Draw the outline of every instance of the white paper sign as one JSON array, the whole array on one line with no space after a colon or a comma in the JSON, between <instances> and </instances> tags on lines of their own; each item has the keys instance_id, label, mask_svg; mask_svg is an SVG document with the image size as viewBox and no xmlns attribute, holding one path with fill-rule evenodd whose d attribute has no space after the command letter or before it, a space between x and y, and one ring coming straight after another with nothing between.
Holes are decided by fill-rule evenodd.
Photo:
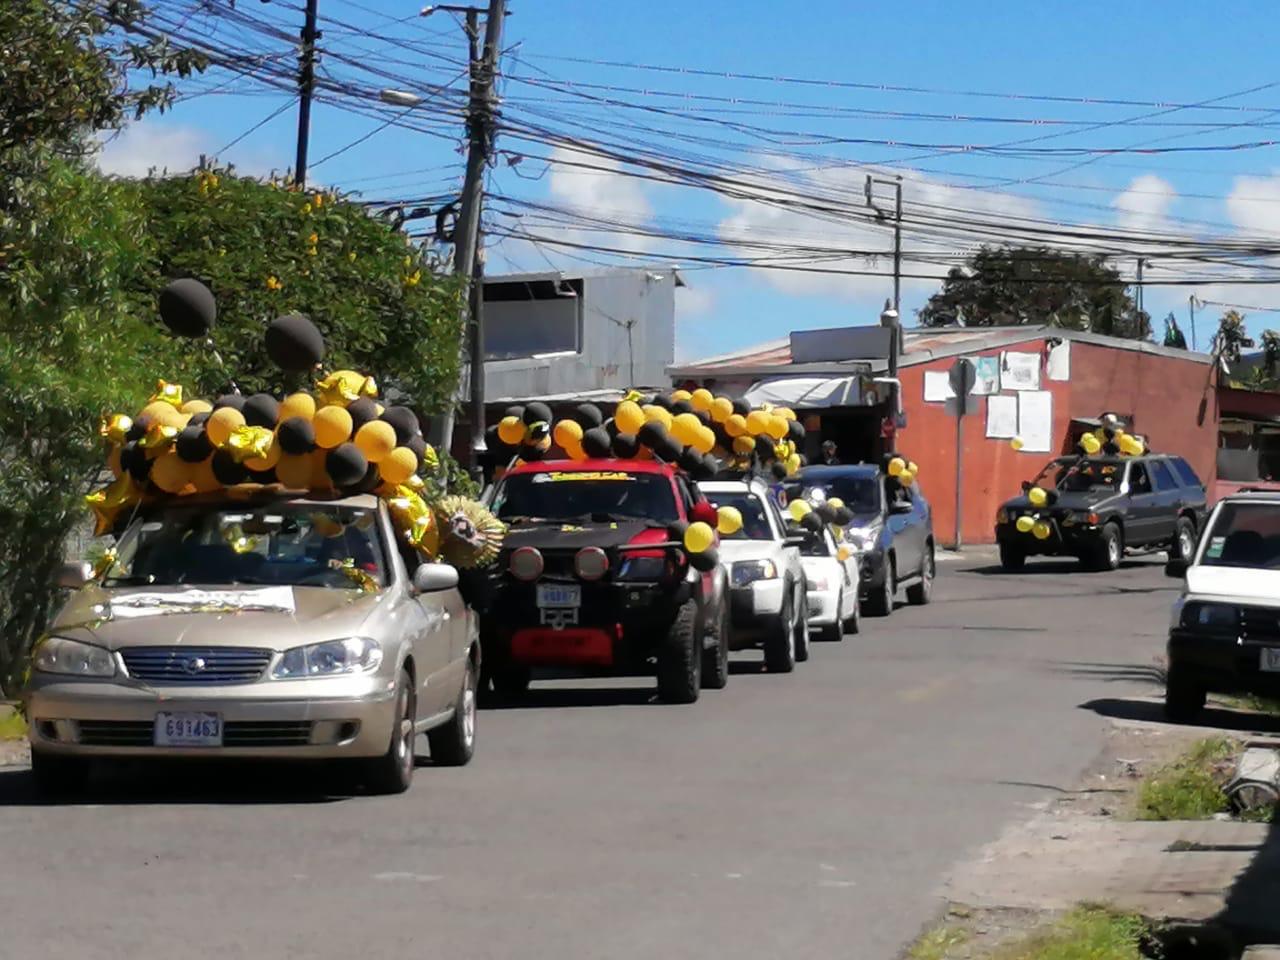
<instances>
[{"instance_id":1,"label":"white paper sign","mask_svg":"<svg viewBox=\"0 0 1280 960\"><path fill-rule=\"evenodd\" d=\"M942 402L954 398L955 394L951 386L949 373L945 371L925 371L924 376L924 401L929 402Z\"/></svg>"},{"instance_id":2,"label":"white paper sign","mask_svg":"<svg viewBox=\"0 0 1280 960\"><path fill-rule=\"evenodd\" d=\"M1046 391L1026 391L1018 394L1018 433L1023 441L1022 450L1026 452L1049 452L1052 448L1052 394Z\"/></svg>"},{"instance_id":3,"label":"white paper sign","mask_svg":"<svg viewBox=\"0 0 1280 960\"><path fill-rule=\"evenodd\" d=\"M971 395L991 395L999 392L1000 368L999 357L993 356L969 358L975 365L975 383L970 392Z\"/></svg>"},{"instance_id":4,"label":"white paper sign","mask_svg":"<svg viewBox=\"0 0 1280 960\"><path fill-rule=\"evenodd\" d=\"M1064 341L1049 350L1046 365L1046 372L1049 379L1053 381L1068 381L1070 377L1070 341Z\"/></svg>"},{"instance_id":5,"label":"white paper sign","mask_svg":"<svg viewBox=\"0 0 1280 960\"><path fill-rule=\"evenodd\" d=\"M1035 353L1005 352L1001 354L1000 365L1001 389L1018 391L1031 390L1038 390L1040 386L1040 355Z\"/></svg>"},{"instance_id":6,"label":"white paper sign","mask_svg":"<svg viewBox=\"0 0 1280 960\"><path fill-rule=\"evenodd\" d=\"M140 591L112 597L110 604L110 617L117 619L199 612L232 612L265 611L291 614L295 612L293 590L288 586L270 586L261 588L217 590L191 589L172 592Z\"/></svg>"},{"instance_id":7,"label":"white paper sign","mask_svg":"<svg viewBox=\"0 0 1280 960\"><path fill-rule=\"evenodd\" d=\"M986 437L1008 439L1017 435L1018 421L1018 397L1011 395L991 395L987 401Z\"/></svg>"}]
</instances>

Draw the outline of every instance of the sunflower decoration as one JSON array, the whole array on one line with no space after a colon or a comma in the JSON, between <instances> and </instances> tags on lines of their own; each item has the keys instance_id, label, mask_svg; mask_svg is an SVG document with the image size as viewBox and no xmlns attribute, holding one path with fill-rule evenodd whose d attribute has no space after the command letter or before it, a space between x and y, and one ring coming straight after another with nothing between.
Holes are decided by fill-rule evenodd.
<instances>
[{"instance_id":1,"label":"sunflower decoration","mask_svg":"<svg viewBox=\"0 0 1280 960\"><path fill-rule=\"evenodd\" d=\"M457 567L471 568L489 565L496 559L507 527L479 502L458 496L447 496L434 505L440 522L441 540L441 559Z\"/></svg>"}]
</instances>

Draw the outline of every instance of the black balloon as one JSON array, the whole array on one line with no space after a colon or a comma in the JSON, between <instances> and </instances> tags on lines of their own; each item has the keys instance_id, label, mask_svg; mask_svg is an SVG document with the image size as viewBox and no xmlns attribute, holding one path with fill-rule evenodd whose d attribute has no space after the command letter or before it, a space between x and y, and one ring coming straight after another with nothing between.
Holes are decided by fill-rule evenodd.
<instances>
[{"instance_id":1,"label":"black balloon","mask_svg":"<svg viewBox=\"0 0 1280 960\"><path fill-rule=\"evenodd\" d=\"M584 431L599 427L604 421L603 414L595 404L585 403L575 407L574 419L583 427Z\"/></svg>"},{"instance_id":2,"label":"black balloon","mask_svg":"<svg viewBox=\"0 0 1280 960\"><path fill-rule=\"evenodd\" d=\"M614 418L610 418L604 422L603 426L609 435L611 440L619 434L620 430Z\"/></svg>"},{"instance_id":3,"label":"black balloon","mask_svg":"<svg viewBox=\"0 0 1280 960\"><path fill-rule=\"evenodd\" d=\"M671 407L671 412L676 415L684 413L689 413L694 412L692 404L689 400L680 400L672 402Z\"/></svg>"},{"instance_id":4,"label":"black balloon","mask_svg":"<svg viewBox=\"0 0 1280 960\"><path fill-rule=\"evenodd\" d=\"M666 410L670 411L672 407L672 402L669 396L660 393L655 395L652 401L652 405L659 407Z\"/></svg>"},{"instance_id":5,"label":"black balloon","mask_svg":"<svg viewBox=\"0 0 1280 960\"><path fill-rule=\"evenodd\" d=\"M514 448L503 442L498 434L498 424L493 424L485 430L485 440L487 449L491 455L505 462L509 460L514 454ZM419 460L423 455L419 453ZM423 446L425 452L425 440Z\"/></svg>"},{"instance_id":6,"label":"black balloon","mask_svg":"<svg viewBox=\"0 0 1280 960\"><path fill-rule=\"evenodd\" d=\"M1109 442L1103 445L1102 452L1109 456L1117 456L1120 452L1120 448L1118 444L1114 442Z\"/></svg>"},{"instance_id":7,"label":"black balloon","mask_svg":"<svg viewBox=\"0 0 1280 960\"><path fill-rule=\"evenodd\" d=\"M845 526L853 521L853 512L847 507L842 506L836 510L835 523L841 526Z\"/></svg>"},{"instance_id":8,"label":"black balloon","mask_svg":"<svg viewBox=\"0 0 1280 960\"><path fill-rule=\"evenodd\" d=\"M279 416L279 402L268 393L257 393L248 398L245 402L241 411L245 419L246 425L259 427L274 428Z\"/></svg>"},{"instance_id":9,"label":"black balloon","mask_svg":"<svg viewBox=\"0 0 1280 960\"><path fill-rule=\"evenodd\" d=\"M633 459L639 451L639 442L635 434L619 433L612 440L612 452L616 457L624 459Z\"/></svg>"},{"instance_id":10,"label":"black balloon","mask_svg":"<svg viewBox=\"0 0 1280 960\"><path fill-rule=\"evenodd\" d=\"M405 446L414 452L420 463L425 460L425 456L427 447L427 442L423 436L418 435L409 439Z\"/></svg>"},{"instance_id":11,"label":"black balloon","mask_svg":"<svg viewBox=\"0 0 1280 960\"><path fill-rule=\"evenodd\" d=\"M514 405L507 408L504 414L504 417L515 417L518 419L523 419L524 407L521 405Z\"/></svg>"},{"instance_id":12,"label":"black balloon","mask_svg":"<svg viewBox=\"0 0 1280 960\"><path fill-rule=\"evenodd\" d=\"M638 441L651 449L656 447L668 434L665 428L659 421L650 421L641 426L637 434Z\"/></svg>"},{"instance_id":13,"label":"black balloon","mask_svg":"<svg viewBox=\"0 0 1280 960\"><path fill-rule=\"evenodd\" d=\"M751 412L751 407L748 401L741 398L733 400L733 412L745 417Z\"/></svg>"},{"instance_id":14,"label":"black balloon","mask_svg":"<svg viewBox=\"0 0 1280 960\"><path fill-rule=\"evenodd\" d=\"M679 543L683 541L683 538L690 525L688 521L680 520L676 520L667 525L666 530L671 540Z\"/></svg>"},{"instance_id":15,"label":"black balloon","mask_svg":"<svg viewBox=\"0 0 1280 960\"><path fill-rule=\"evenodd\" d=\"M550 422L553 417L553 413L551 409L547 404L540 402L533 402L526 405L524 409L522 418L525 425L532 425L539 422Z\"/></svg>"},{"instance_id":16,"label":"black balloon","mask_svg":"<svg viewBox=\"0 0 1280 960\"><path fill-rule=\"evenodd\" d=\"M608 456L611 446L611 439L607 431L602 427L596 427L586 431L583 435L582 442L582 448L589 457L596 458L602 458Z\"/></svg>"},{"instance_id":17,"label":"black balloon","mask_svg":"<svg viewBox=\"0 0 1280 960\"><path fill-rule=\"evenodd\" d=\"M265 333L265 343L267 354L276 365L287 371L305 371L316 367L323 359L325 347L323 336L310 319L303 314L290 314L279 317L270 324Z\"/></svg>"},{"instance_id":18,"label":"black balloon","mask_svg":"<svg viewBox=\"0 0 1280 960\"><path fill-rule=\"evenodd\" d=\"M703 426L710 427L712 426L714 422L709 411L705 410L695 410L695 414L701 422Z\"/></svg>"},{"instance_id":19,"label":"black balloon","mask_svg":"<svg viewBox=\"0 0 1280 960\"><path fill-rule=\"evenodd\" d=\"M806 431L803 425L797 420L792 420L788 422L788 435L790 440L797 442L803 441Z\"/></svg>"},{"instance_id":20,"label":"black balloon","mask_svg":"<svg viewBox=\"0 0 1280 960\"><path fill-rule=\"evenodd\" d=\"M122 446L120 459L121 467L139 484L145 483L149 475L151 463L145 456L145 450L137 445L137 441L131 441Z\"/></svg>"},{"instance_id":21,"label":"black balloon","mask_svg":"<svg viewBox=\"0 0 1280 960\"><path fill-rule=\"evenodd\" d=\"M414 436L420 433L419 425L416 415L410 408L403 406L392 406L385 410L381 419L388 423L395 429L397 445L404 445Z\"/></svg>"},{"instance_id":22,"label":"black balloon","mask_svg":"<svg viewBox=\"0 0 1280 960\"><path fill-rule=\"evenodd\" d=\"M769 469L774 478L780 480L785 479L786 475L786 469L784 465L774 462Z\"/></svg>"},{"instance_id":23,"label":"black balloon","mask_svg":"<svg viewBox=\"0 0 1280 960\"><path fill-rule=\"evenodd\" d=\"M816 511L812 511L804 516L801 521L801 526L813 532L819 532L822 530L824 521L822 516Z\"/></svg>"},{"instance_id":24,"label":"black balloon","mask_svg":"<svg viewBox=\"0 0 1280 960\"><path fill-rule=\"evenodd\" d=\"M194 425L190 424L178 434L175 445L176 452L180 458L186 462L193 463L201 462L211 455L214 447L208 438L202 425Z\"/></svg>"},{"instance_id":25,"label":"black balloon","mask_svg":"<svg viewBox=\"0 0 1280 960\"><path fill-rule=\"evenodd\" d=\"M207 336L216 321L217 307L212 293L205 285L196 280L187 278L173 281L164 288L159 297L159 311L164 324L177 336L196 338Z\"/></svg>"},{"instance_id":26,"label":"black balloon","mask_svg":"<svg viewBox=\"0 0 1280 960\"><path fill-rule=\"evenodd\" d=\"M364 477L359 482L348 488L343 492L358 493L367 493L372 492L380 486L382 481L377 464L369 464Z\"/></svg>"},{"instance_id":27,"label":"black balloon","mask_svg":"<svg viewBox=\"0 0 1280 960\"><path fill-rule=\"evenodd\" d=\"M679 456L677 461L679 466L687 472L692 473L696 472L703 465L702 456L696 449L691 446L684 449Z\"/></svg>"},{"instance_id":28,"label":"black balloon","mask_svg":"<svg viewBox=\"0 0 1280 960\"><path fill-rule=\"evenodd\" d=\"M315 449L316 443L314 424L302 417L290 417L281 423L277 430L277 439L283 452L292 455L303 455L311 452Z\"/></svg>"},{"instance_id":29,"label":"black balloon","mask_svg":"<svg viewBox=\"0 0 1280 960\"><path fill-rule=\"evenodd\" d=\"M352 442L344 442L330 451L325 458L326 472L335 487L346 488L358 483L365 477L369 464L363 452Z\"/></svg>"},{"instance_id":30,"label":"black balloon","mask_svg":"<svg viewBox=\"0 0 1280 960\"><path fill-rule=\"evenodd\" d=\"M549 421L538 421L528 426L526 433L526 442L536 443L550 435L551 431L551 427Z\"/></svg>"},{"instance_id":31,"label":"black balloon","mask_svg":"<svg viewBox=\"0 0 1280 960\"><path fill-rule=\"evenodd\" d=\"M696 571L705 573L714 570L719 563L719 556L718 551L715 547L711 547L701 553L689 555L689 561L690 565Z\"/></svg>"},{"instance_id":32,"label":"black balloon","mask_svg":"<svg viewBox=\"0 0 1280 960\"><path fill-rule=\"evenodd\" d=\"M274 468L270 468L262 471L247 470L247 482L269 485L274 484L278 482L278 478Z\"/></svg>"},{"instance_id":33,"label":"black balloon","mask_svg":"<svg viewBox=\"0 0 1280 960\"><path fill-rule=\"evenodd\" d=\"M141 440L145 435L151 423L151 416L140 416L133 420L131 427L125 436L126 441L134 441Z\"/></svg>"},{"instance_id":34,"label":"black balloon","mask_svg":"<svg viewBox=\"0 0 1280 960\"><path fill-rule=\"evenodd\" d=\"M821 519L825 523L835 523L836 509L831 506L829 502L823 502L818 505L814 511Z\"/></svg>"},{"instance_id":35,"label":"black balloon","mask_svg":"<svg viewBox=\"0 0 1280 960\"><path fill-rule=\"evenodd\" d=\"M234 393L224 395L218 398L213 405L215 410L225 407L230 407L238 411L243 412L246 402L246 398L240 394Z\"/></svg>"},{"instance_id":36,"label":"black balloon","mask_svg":"<svg viewBox=\"0 0 1280 960\"><path fill-rule=\"evenodd\" d=\"M763 461L771 459L776 456L776 447L772 438L766 434L761 434L755 437L755 451L758 457Z\"/></svg>"},{"instance_id":37,"label":"black balloon","mask_svg":"<svg viewBox=\"0 0 1280 960\"><path fill-rule=\"evenodd\" d=\"M213 473L216 479L225 486L231 486L245 482L249 474L249 470L236 460L229 451L221 450L214 454L211 465Z\"/></svg>"},{"instance_id":38,"label":"black balloon","mask_svg":"<svg viewBox=\"0 0 1280 960\"><path fill-rule=\"evenodd\" d=\"M651 447L656 457L668 463L674 463L678 461L684 449L682 444L669 434L666 434Z\"/></svg>"},{"instance_id":39,"label":"black balloon","mask_svg":"<svg viewBox=\"0 0 1280 960\"><path fill-rule=\"evenodd\" d=\"M353 425L352 429L353 433L365 424L378 418L377 405L373 399L366 397L362 397L350 403L346 408L352 419Z\"/></svg>"},{"instance_id":40,"label":"black balloon","mask_svg":"<svg viewBox=\"0 0 1280 960\"><path fill-rule=\"evenodd\" d=\"M519 454L522 459L528 462L535 462L543 460L545 458L547 451L538 446L525 445L519 448Z\"/></svg>"},{"instance_id":41,"label":"black balloon","mask_svg":"<svg viewBox=\"0 0 1280 960\"><path fill-rule=\"evenodd\" d=\"M211 414L205 410L191 415L188 426L201 426L208 420Z\"/></svg>"}]
</instances>

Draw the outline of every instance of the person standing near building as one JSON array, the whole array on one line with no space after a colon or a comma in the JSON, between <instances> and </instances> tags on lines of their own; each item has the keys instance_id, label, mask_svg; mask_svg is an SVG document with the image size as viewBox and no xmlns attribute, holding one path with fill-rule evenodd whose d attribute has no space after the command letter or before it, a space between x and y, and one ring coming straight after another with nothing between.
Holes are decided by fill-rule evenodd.
<instances>
[{"instance_id":1,"label":"person standing near building","mask_svg":"<svg viewBox=\"0 0 1280 960\"><path fill-rule=\"evenodd\" d=\"M837 446L834 441L828 440L822 443L821 451L822 457L822 463L826 465L838 465L840 462L837 455Z\"/></svg>"}]
</instances>

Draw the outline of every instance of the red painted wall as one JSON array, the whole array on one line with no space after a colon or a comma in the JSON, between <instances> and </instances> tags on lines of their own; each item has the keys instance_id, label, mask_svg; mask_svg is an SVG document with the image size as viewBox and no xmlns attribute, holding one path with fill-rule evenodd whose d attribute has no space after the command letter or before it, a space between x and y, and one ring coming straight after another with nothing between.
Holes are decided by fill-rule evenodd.
<instances>
[{"instance_id":1,"label":"red painted wall","mask_svg":"<svg viewBox=\"0 0 1280 960\"><path fill-rule=\"evenodd\" d=\"M1217 422L1213 391L1207 385L1209 366L1192 361L1071 342L1070 381L1051 381L1041 368L1041 389L1052 393L1053 449L1047 453L1014 452L1007 439L986 438L986 398L976 398L976 411L963 419L962 537L965 543L992 543L995 512L1003 501L1018 493L1022 481L1032 479L1049 460L1065 450L1071 418L1096 417L1105 411L1134 415L1133 430L1148 436L1156 449L1184 456L1207 483L1212 483L1217 439ZM935 535L939 544L953 544L955 537L955 418L944 403L923 401L924 372L950 370L954 357L904 368L900 372L907 427L899 433L898 449L919 466L921 487L933 507ZM1042 338L1003 348L1010 351L1048 353ZM975 355L998 356L1001 351L994 350ZM1207 398L1201 424L1201 397Z\"/></svg>"}]
</instances>

